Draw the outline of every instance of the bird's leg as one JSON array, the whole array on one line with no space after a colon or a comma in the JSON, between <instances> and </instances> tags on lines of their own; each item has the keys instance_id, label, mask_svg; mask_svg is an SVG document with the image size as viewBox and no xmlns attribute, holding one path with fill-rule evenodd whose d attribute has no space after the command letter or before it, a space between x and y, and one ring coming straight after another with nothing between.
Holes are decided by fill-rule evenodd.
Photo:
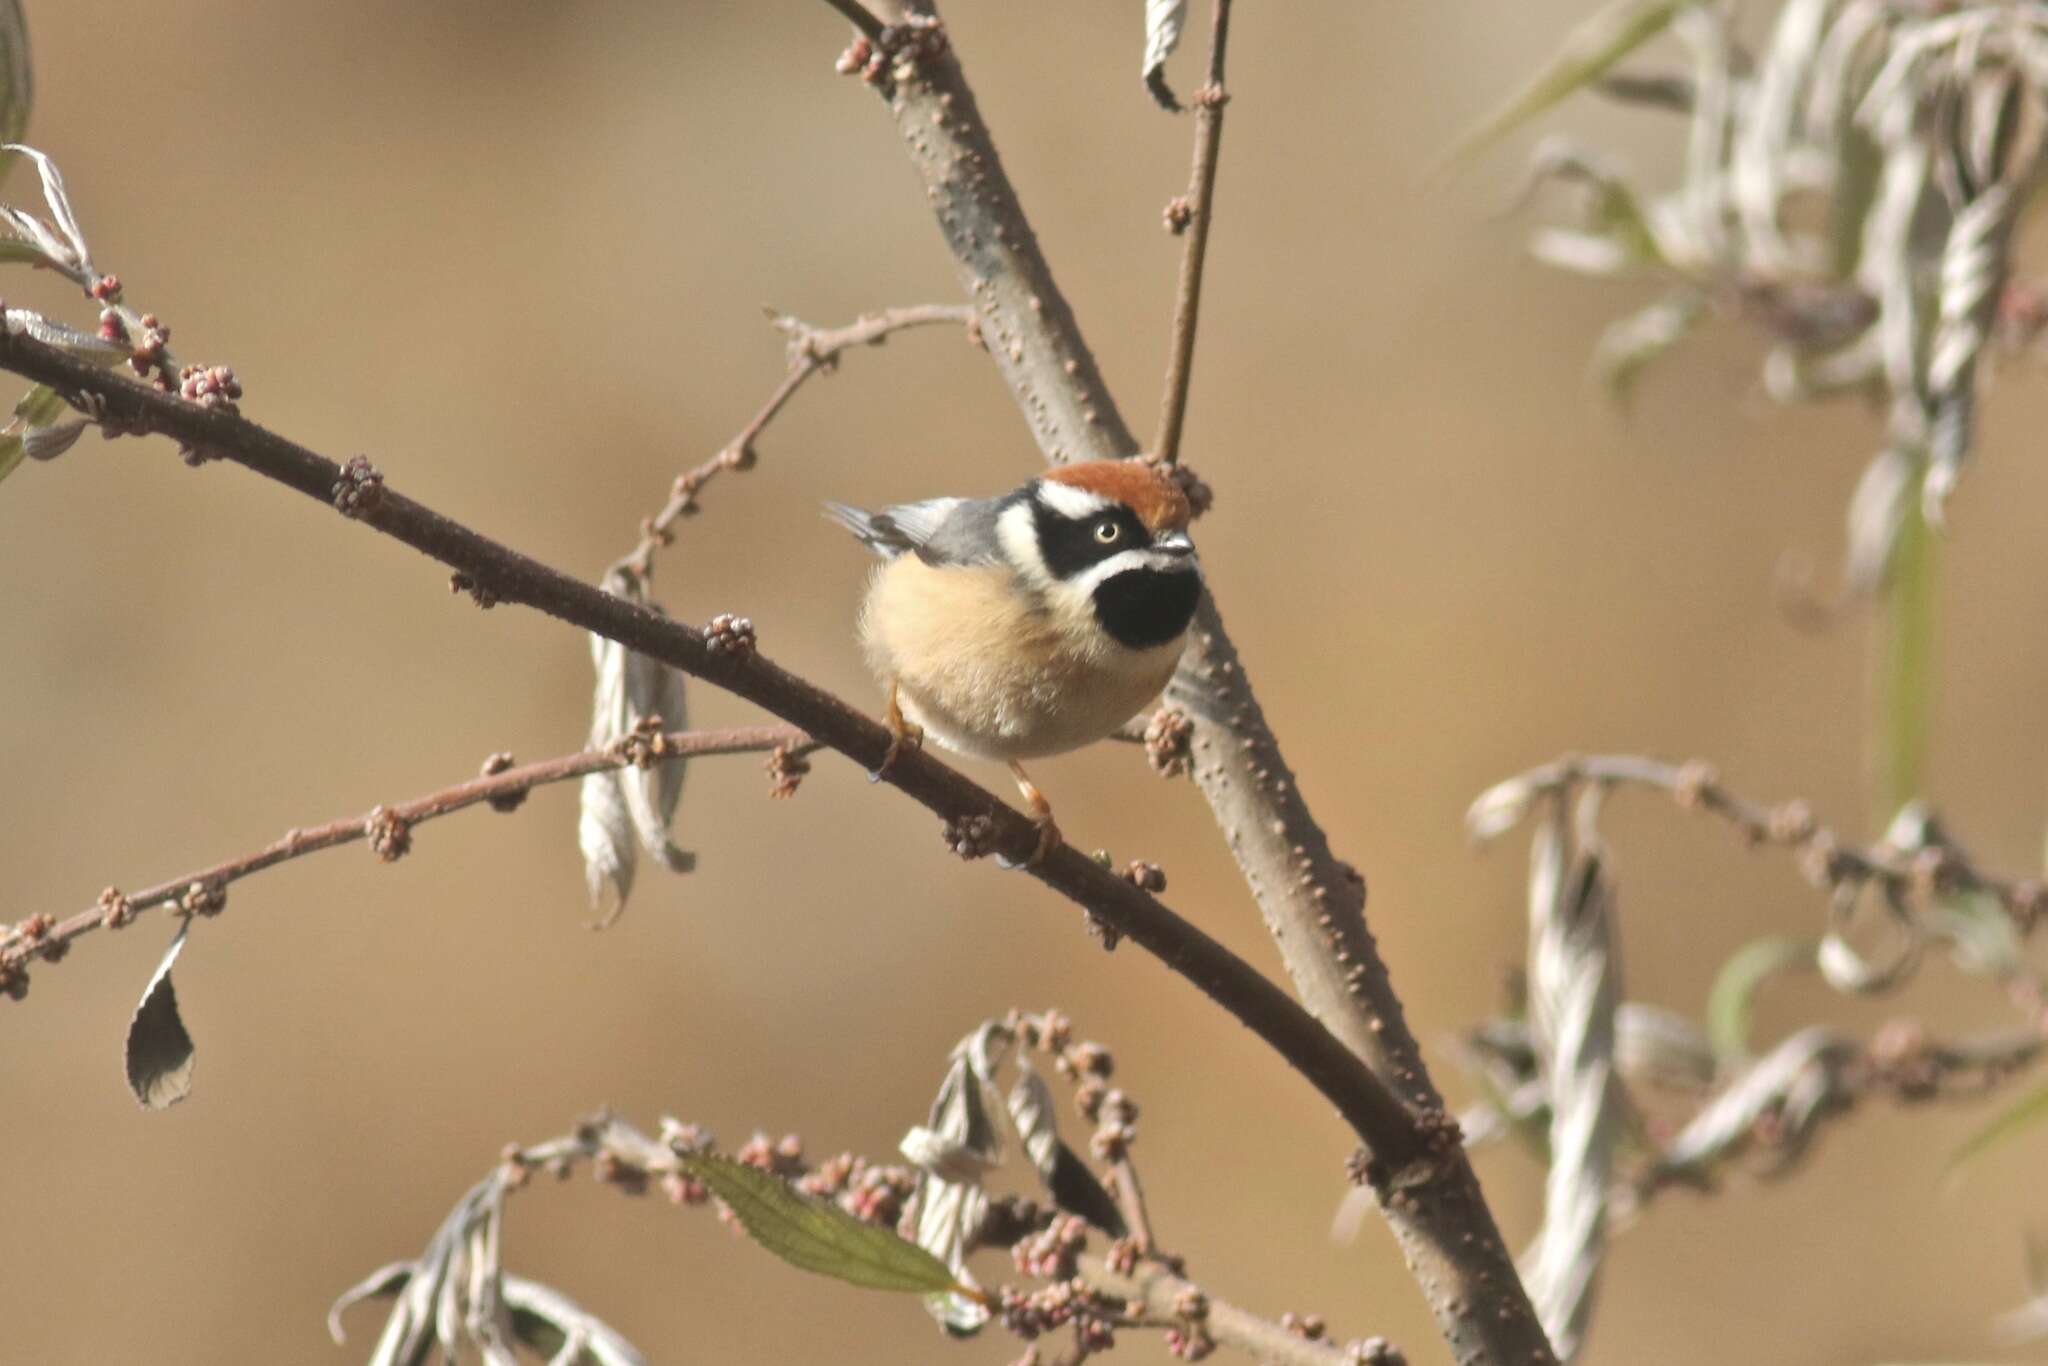
<instances>
[{"instance_id":1,"label":"bird's leg","mask_svg":"<svg viewBox=\"0 0 2048 1366\"><path fill-rule=\"evenodd\" d=\"M1051 806L1037 786L1033 783L1019 763L1010 760L1008 766L1032 815L1033 820L1039 831L1039 839L1035 850L1022 866L1029 867L1039 864L1063 844L1063 838L1054 820Z\"/></svg>"},{"instance_id":2,"label":"bird's leg","mask_svg":"<svg viewBox=\"0 0 2048 1366\"><path fill-rule=\"evenodd\" d=\"M888 702L884 720L891 734L890 743L880 764L869 776L871 781L879 781L887 775L903 752L921 750L924 738L923 728L909 721L903 714L900 703L900 684L893 678L890 683Z\"/></svg>"}]
</instances>

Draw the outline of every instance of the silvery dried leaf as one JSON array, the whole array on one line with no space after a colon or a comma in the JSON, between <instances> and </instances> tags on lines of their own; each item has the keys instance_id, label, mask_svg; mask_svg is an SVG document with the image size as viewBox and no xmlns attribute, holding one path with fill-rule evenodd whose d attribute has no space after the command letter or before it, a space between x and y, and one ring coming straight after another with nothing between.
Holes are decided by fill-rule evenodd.
<instances>
[{"instance_id":1,"label":"silvery dried leaf","mask_svg":"<svg viewBox=\"0 0 2048 1366\"><path fill-rule=\"evenodd\" d=\"M592 908L600 913L602 923L608 923L622 911L632 886L637 856L637 843L616 771L587 774L582 781L578 829L579 845L585 861L586 880Z\"/></svg>"},{"instance_id":2,"label":"silvery dried leaf","mask_svg":"<svg viewBox=\"0 0 2048 1366\"><path fill-rule=\"evenodd\" d=\"M963 1264L988 1216L988 1197L981 1183L1004 1160L1006 1118L1057 1205L1121 1237L1126 1230L1115 1202L1082 1160L1058 1137L1050 1091L1002 1021L986 1021L956 1046L925 1125L911 1128L899 1149L921 1171L910 1209L915 1243L944 1262L962 1286L976 1286ZM977 1332L990 1319L988 1309L956 1293L927 1296L926 1305L947 1331L962 1336ZM1003 1107L996 1104L998 1069L1013 1056L1019 1073Z\"/></svg>"},{"instance_id":3,"label":"silvery dried leaf","mask_svg":"<svg viewBox=\"0 0 2048 1366\"><path fill-rule=\"evenodd\" d=\"M644 770L636 765L586 776L582 783L579 836L593 908L602 911L610 904L600 923L608 923L622 912L632 884L637 852L642 849L671 871L684 872L694 867L694 856L674 843L669 828L683 788L684 764L680 759L665 759ZM606 749L658 721L663 728L680 729L688 725L682 672L593 634L590 645L596 677L589 747ZM606 591L651 608L639 579L614 571L602 582Z\"/></svg>"},{"instance_id":4,"label":"silvery dried leaf","mask_svg":"<svg viewBox=\"0 0 2048 1366\"><path fill-rule=\"evenodd\" d=\"M1031 1066L1028 1054L1017 1054L1020 1076L1006 1098L1012 1123L1055 1205L1120 1238L1128 1231L1119 1205L1079 1156L1059 1136L1054 1119L1054 1103L1046 1080Z\"/></svg>"},{"instance_id":5,"label":"silvery dried leaf","mask_svg":"<svg viewBox=\"0 0 2048 1366\"><path fill-rule=\"evenodd\" d=\"M0 144L0 152L27 156L37 167L45 200L57 230L61 233L73 264L88 276L94 275L89 250L72 210L62 179L55 162L39 150L20 143Z\"/></svg>"},{"instance_id":6,"label":"silvery dried leaf","mask_svg":"<svg viewBox=\"0 0 2048 1366\"><path fill-rule=\"evenodd\" d=\"M24 454L30 459L41 461L53 460L68 451L77 441L89 424L87 419L77 418L47 426L33 427L24 432L21 437Z\"/></svg>"},{"instance_id":7,"label":"silvery dried leaf","mask_svg":"<svg viewBox=\"0 0 2048 1366\"><path fill-rule=\"evenodd\" d=\"M370 1360L373 1366L419 1366L437 1344L450 1362L456 1360L470 1325L471 1288L475 1278L472 1257L481 1250L495 1258L495 1234L478 1241L478 1225L494 1223L501 1208L502 1190L494 1176L471 1188L444 1219L417 1260L385 1265L343 1294L330 1309L327 1327L337 1342L343 1341L341 1318L343 1311L369 1297L393 1297L394 1301ZM494 1338L488 1333L467 1339L489 1361ZM494 1279L497 1271L494 1260L484 1273Z\"/></svg>"},{"instance_id":8,"label":"silvery dried leaf","mask_svg":"<svg viewBox=\"0 0 2048 1366\"><path fill-rule=\"evenodd\" d=\"M1716 1072L1716 1056L1704 1032L1691 1021L1665 1008L1639 1002L1624 1002L1615 1011L1615 1058L1618 1069L1630 1082L1670 1088L1697 1088L1711 1084Z\"/></svg>"},{"instance_id":9,"label":"silvery dried leaf","mask_svg":"<svg viewBox=\"0 0 2048 1366\"><path fill-rule=\"evenodd\" d=\"M1592 363L1595 374L1616 404L1626 410L1631 402L1637 381L1650 365L1667 354L1691 333L1704 313L1703 297L1689 290L1656 301L1606 327L1595 346Z\"/></svg>"},{"instance_id":10,"label":"silvery dried leaf","mask_svg":"<svg viewBox=\"0 0 2048 1366\"><path fill-rule=\"evenodd\" d=\"M1812 1027L1788 1038L1754 1064L1702 1110L1666 1146L1658 1164L1667 1171L1680 1172L1707 1167L1744 1146L1755 1134L1757 1121L1767 1112L1777 1112L1786 1123L1774 1133L1774 1141L1782 1144L1787 1162L1800 1155L1811 1137L1812 1121L1839 1092L1839 1073L1859 1052L1854 1044L1824 1027Z\"/></svg>"},{"instance_id":11,"label":"silvery dried leaf","mask_svg":"<svg viewBox=\"0 0 2048 1366\"><path fill-rule=\"evenodd\" d=\"M1536 795L1533 785L1524 777L1518 776L1499 783L1488 789L1475 799L1466 812L1465 821L1468 836L1475 842L1486 842L1513 828L1526 816Z\"/></svg>"},{"instance_id":12,"label":"silvery dried leaf","mask_svg":"<svg viewBox=\"0 0 2048 1366\"><path fill-rule=\"evenodd\" d=\"M78 272L79 268L66 245L55 229L33 215L10 206L0 206L0 221L13 236L9 243L8 260L23 260L67 273Z\"/></svg>"},{"instance_id":13,"label":"silvery dried leaf","mask_svg":"<svg viewBox=\"0 0 2048 1366\"><path fill-rule=\"evenodd\" d=\"M549 1351L551 1363L574 1366L588 1359L600 1366L645 1366L645 1358L625 1337L562 1293L543 1284L510 1274L503 1276L502 1297L511 1312L514 1332L521 1342L540 1351Z\"/></svg>"},{"instance_id":14,"label":"silvery dried leaf","mask_svg":"<svg viewBox=\"0 0 2048 1366\"><path fill-rule=\"evenodd\" d=\"M911 1203L913 1242L944 1262L962 1286L976 1285L965 1265L966 1255L987 1219L988 1198L980 1182L1003 1160L1003 1139L987 1087L973 1061L977 1054L986 1060L999 1026L990 1022L956 1046L925 1125L912 1127L899 1146L904 1156L921 1170ZM942 1294L926 1297L926 1307L949 1333L964 1336L978 1332L990 1320L988 1309L961 1294Z\"/></svg>"},{"instance_id":15,"label":"silvery dried leaf","mask_svg":"<svg viewBox=\"0 0 2048 1366\"><path fill-rule=\"evenodd\" d=\"M181 1019L170 971L185 945L190 921L180 927L146 988L128 1029L125 1054L127 1079L133 1093L145 1109L159 1110L181 1101L190 1093L196 1057L194 1044Z\"/></svg>"},{"instance_id":16,"label":"silvery dried leaf","mask_svg":"<svg viewBox=\"0 0 2048 1366\"><path fill-rule=\"evenodd\" d=\"M1171 111L1180 109L1179 103L1164 78L1164 64L1177 47L1185 24L1187 0L1146 0L1145 11L1146 41L1141 71L1145 85L1161 106Z\"/></svg>"},{"instance_id":17,"label":"silvery dried leaf","mask_svg":"<svg viewBox=\"0 0 2048 1366\"><path fill-rule=\"evenodd\" d=\"M100 337L54 322L26 309L7 308L4 313L5 325L10 332L25 335L78 357L102 366L110 367L127 360L130 354L127 349Z\"/></svg>"},{"instance_id":18,"label":"silvery dried leaf","mask_svg":"<svg viewBox=\"0 0 2048 1366\"><path fill-rule=\"evenodd\" d=\"M1866 467L1853 493L1847 509L1847 546L1843 567L1844 593L1866 597L1882 584L1904 524L1914 471L1914 462L1906 452L1894 446L1880 452Z\"/></svg>"},{"instance_id":19,"label":"silvery dried leaf","mask_svg":"<svg viewBox=\"0 0 2048 1366\"><path fill-rule=\"evenodd\" d=\"M338 1345L346 1341L342 1318L346 1310L369 1298L391 1298L403 1290L414 1274L414 1263L407 1261L399 1261L382 1266L342 1293L331 1306L327 1318L327 1327L333 1341Z\"/></svg>"},{"instance_id":20,"label":"silvery dried leaf","mask_svg":"<svg viewBox=\"0 0 2048 1366\"><path fill-rule=\"evenodd\" d=\"M1838 934L1828 934L1820 943L1815 960L1818 970L1830 986L1844 993L1862 995L1882 993L1904 981L1918 965L1920 942L1917 937L1906 940L1901 948L1888 960L1872 960L1854 948Z\"/></svg>"}]
</instances>

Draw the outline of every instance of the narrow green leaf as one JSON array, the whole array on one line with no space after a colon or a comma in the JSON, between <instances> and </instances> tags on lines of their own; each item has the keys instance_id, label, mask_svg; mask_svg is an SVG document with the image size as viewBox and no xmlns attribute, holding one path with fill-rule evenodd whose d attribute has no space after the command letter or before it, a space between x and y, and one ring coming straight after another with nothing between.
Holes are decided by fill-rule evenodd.
<instances>
[{"instance_id":1,"label":"narrow green leaf","mask_svg":"<svg viewBox=\"0 0 2048 1366\"><path fill-rule=\"evenodd\" d=\"M886 1228L865 1223L833 1203L807 1196L771 1173L714 1154L686 1154L678 1157L687 1172L727 1204L748 1234L768 1251L798 1268L872 1289L933 1294L958 1290L953 1273L938 1258Z\"/></svg>"},{"instance_id":2,"label":"narrow green leaf","mask_svg":"<svg viewBox=\"0 0 2048 1366\"><path fill-rule=\"evenodd\" d=\"M1615 0L1576 28L1552 62L1503 106L1460 139L1447 160L1454 164L1466 161L1600 77L1670 25L1689 0Z\"/></svg>"},{"instance_id":3,"label":"narrow green leaf","mask_svg":"<svg viewBox=\"0 0 2048 1366\"><path fill-rule=\"evenodd\" d=\"M14 416L24 427L32 428L50 425L68 412L68 405L50 386L38 384L25 393L14 408Z\"/></svg>"},{"instance_id":4,"label":"narrow green leaf","mask_svg":"<svg viewBox=\"0 0 2048 1366\"><path fill-rule=\"evenodd\" d=\"M1944 1178L1952 1178L1960 1174L1963 1167L1993 1149L2048 1121L2048 1082L2039 1082L1957 1147L1944 1165Z\"/></svg>"},{"instance_id":5,"label":"narrow green leaf","mask_svg":"<svg viewBox=\"0 0 2048 1366\"><path fill-rule=\"evenodd\" d=\"M1913 799L1925 796L1926 764L1934 701L1938 560L1937 538L1924 519L1920 498L1908 498L1885 582L1876 664L1877 803L1881 821Z\"/></svg>"},{"instance_id":6,"label":"narrow green leaf","mask_svg":"<svg viewBox=\"0 0 2048 1366\"><path fill-rule=\"evenodd\" d=\"M19 143L26 133L33 94L33 85L28 34L19 0L0 0L0 143ZM16 159L12 154L0 155L0 180Z\"/></svg>"},{"instance_id":7,"label":"narrow green leaf","mask_svg":"<svg viewBox=\"0 0 2048 1366\"><path fill-rule=\"evenodd\" d=\"M25 447L19 434L7 436L0 436L0 480L4 480L15 468L21 464L25 456Z\"/></svg>"},{"instance_id":8,"label":"narrow green leaf","mask_svg":"<svg viewBox=\"0 0 2048 1366\"><path fill-rule=\"evenodd\" d=\"M1725 1062L1749 1056L1748 1043L1755 996L1762 984L1771 977L1794 968L1810 968L1814 963L1818 945L1814 941L1787 936L1767 936L1748 943L1731 955L1721 968L1710 991L1706 1009L1706 1030L1714 1053Z\"/></svg>"}]
</instances>

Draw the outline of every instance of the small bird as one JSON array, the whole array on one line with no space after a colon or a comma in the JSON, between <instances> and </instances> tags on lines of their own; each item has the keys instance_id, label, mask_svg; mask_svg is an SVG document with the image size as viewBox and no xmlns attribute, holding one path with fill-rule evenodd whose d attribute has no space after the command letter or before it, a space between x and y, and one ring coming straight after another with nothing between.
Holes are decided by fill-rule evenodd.
<instances>
[{"instance_id":1,"label":"small bird","mask_svg":"<svg viewBox=\"0 0 2048 1366\"><path fill-rule=\"evenodd\" d=\"M828 503L827 512L885 561L871 579L859 625L869 665L888 689L887 723L894 738L876 776L927 735L964 756L1006 761L1041 833L1031 864L1044 858L1061 843L1050 805L1018 761L1066 752L1111 734L1162 690L1176 667L1202 587L1199 561L1186 530L1191 508L1179 484L1157 465L1134 459L1067 464L992 498L942 497L872 512Z\"/></svg>"}]
</instances>

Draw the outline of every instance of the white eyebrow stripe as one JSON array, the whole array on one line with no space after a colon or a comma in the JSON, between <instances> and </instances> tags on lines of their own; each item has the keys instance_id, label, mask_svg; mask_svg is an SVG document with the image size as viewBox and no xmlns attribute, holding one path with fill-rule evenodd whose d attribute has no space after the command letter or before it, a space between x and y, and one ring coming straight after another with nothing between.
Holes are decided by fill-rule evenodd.
<instances>
[{"instance_id":1,"label":"white eyebrow stripe","mask_svg":"<svg viewBox=\"0 0 2048 1366\"><path fill-rule=\"evenodd\" d=\"M1042 501L1055 512L1072 519L1083 519L1110 507L1110 500L1096 493L1052 480L1041 481L1038 492Z\"/></svg>"},{"instance_id":2,"label":"white eyebrow stripe","mask_svg":"<svg viewBox=\"0 0 2048 1366\"><path fill-rule=\"evenodd\" d=\"M1199 573L1199 567L1190 556L1174 556L1143 548L1122 551L1111 556L1069 581L1073 591L1091 599L1096 589L1107 579L1132 570L1151 570L1167 573Z\"/></svg>"}]
</instances>

